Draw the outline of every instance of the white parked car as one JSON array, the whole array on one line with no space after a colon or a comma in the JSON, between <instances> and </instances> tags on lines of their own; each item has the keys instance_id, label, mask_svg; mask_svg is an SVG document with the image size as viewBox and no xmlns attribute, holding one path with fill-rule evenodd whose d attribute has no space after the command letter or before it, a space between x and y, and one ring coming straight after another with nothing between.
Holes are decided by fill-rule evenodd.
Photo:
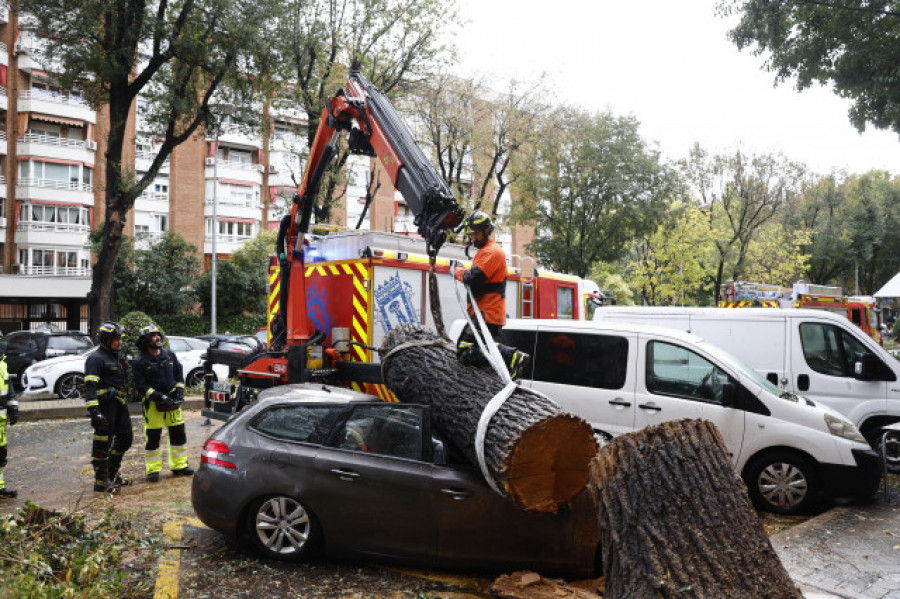
<instances>
[{"instance_id":1,"label":"white parked car","mask_svg":"<svg viewBox=\"0 0 900 599\"><path fill-rule=\"evenodd\" d=\"M82 354L62 356L38 362L27 368L23 378L24 396L55 394L64 399L76 399L81 397L83 382L85 361L90 352L95 351L96 347ZM169 346L176 354L183 367L186 387L194 387L203 384L203 355L208 344L204 341L188 337L168 336ZM228 366L215 364L213 370L216 380L226 380L228 376Z\"/></svg>"}]
</instances>

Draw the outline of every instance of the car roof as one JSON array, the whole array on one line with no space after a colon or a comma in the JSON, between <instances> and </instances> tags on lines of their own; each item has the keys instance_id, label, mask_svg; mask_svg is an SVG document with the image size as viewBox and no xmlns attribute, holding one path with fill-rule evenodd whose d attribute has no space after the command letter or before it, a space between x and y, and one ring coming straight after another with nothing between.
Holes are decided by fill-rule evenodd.
<instances>
[{"instance_id":1,"label":"car roof","mask_svg":"<svg viewBox=\"0 0 900 599\"><path fill-rule=\"evenodd\" d=\"M383 400L376 396L355 391L347 388L311 383L294 383L296 384L281 385L264 390L259 395L256 404L261 407L275 403L291 402L306 403L340 403L382 402Z\"/></svg>"},{"instance_id":2,"label":"car roof","mask_svg":"<svg viewBox=\"0 0 900 599\"><path fill-rule=\"evenodd\" d=\"M36 330L22 330L11 332L7 335L36 334L54 336L80 336L89 337L89 335L78 330L55 330L40 329Z\"/></svg>"}]
</instances>

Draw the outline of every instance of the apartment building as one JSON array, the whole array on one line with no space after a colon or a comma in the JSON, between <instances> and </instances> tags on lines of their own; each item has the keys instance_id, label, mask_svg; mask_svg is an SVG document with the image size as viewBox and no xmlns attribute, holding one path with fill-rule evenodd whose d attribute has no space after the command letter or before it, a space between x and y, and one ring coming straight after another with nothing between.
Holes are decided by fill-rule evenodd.
<instances>
[{"instance_id":1,"label":"apartment building","mask_svg":"<svg viewBox=\"0 0 900 599\"><path fill-rule=\"evenodd\" d=\"M62 328L87 330L87 301L92 261L88 235L104 221L103 154L108 120L103 110L95 111L86 103L78 89L61 89L52 76L52 64L32 23L15 17L0 1L0 268L0 332L51 325ZM291 199L302 176L307 146L305 115L297 107L267 106L273 127L266 135L250 133L235 124L228 114L219 114L220 128L197 135L176 148L151 184L137 200L126 224L126 234L133 237L137 248L145 248L168 231L175 231L200 251L207 266L214 251L219 259L227 257L263 230L276 230L281 217L289 211ZM340 204L332 210L332 223L347 227L416 234L412 215L377 161L353 156L348 160L347 183ZM138 177L146 173L158 149L145 124L146 104L138 99L127 133L134 143L126 149L125 158L132 161ZM527 229L497 235L509 252L520 251L530 239ZM377 190L365 216L361 219L370 180L376 182Z\"/></svg>"}]
</instances>

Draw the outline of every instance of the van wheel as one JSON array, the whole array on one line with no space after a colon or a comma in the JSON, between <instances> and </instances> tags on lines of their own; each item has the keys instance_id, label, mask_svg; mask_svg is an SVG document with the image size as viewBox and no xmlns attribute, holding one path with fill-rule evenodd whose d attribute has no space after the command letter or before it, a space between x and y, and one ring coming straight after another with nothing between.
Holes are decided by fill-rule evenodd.
<instances>
[{"instance_id":1,"label":"van wheel","mask_svg":"<svg viewBox=\"0 0 900 599\"><path fill-rule=\"evenodd\" d=\"M205 372L203 368L194 368L185 378L185 387L190 388L196 387L204 385L205 379ZM214 372L213 375L212 382L218 381Z\"/></svg>"},{"instance_id":2,"label":"van wheel","mask_svg":"<svg viewBox=\"0 0 900 599\"><path fill-rule=\"evenodd\" d=\"M798 454L787 451L776 451L756 457L745 469L743 478L747 486L750 498L758 509L784 515L798 515L810 512L817 505L820 488L815 467L810 460Z\"/></svg>"}]
</instances>

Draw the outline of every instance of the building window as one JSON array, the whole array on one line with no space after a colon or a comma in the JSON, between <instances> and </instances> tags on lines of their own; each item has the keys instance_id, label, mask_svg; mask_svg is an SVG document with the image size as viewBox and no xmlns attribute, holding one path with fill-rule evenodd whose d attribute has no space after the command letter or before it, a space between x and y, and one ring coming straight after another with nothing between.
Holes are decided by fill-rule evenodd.
<instances>
[{"instance_id":1,"label":"building window","mask_svg":"<svg viewBox=\"0 0 900 599\"><path fill-rule=\"evenodd\" d=\"M24 226L33 225L53 225L53 228L65 229L71 227L81 230L89 226L88 213L87 207L34 204L25 202L21 205L19 213L20 224Z\"/></svg>"}]
</instances>

